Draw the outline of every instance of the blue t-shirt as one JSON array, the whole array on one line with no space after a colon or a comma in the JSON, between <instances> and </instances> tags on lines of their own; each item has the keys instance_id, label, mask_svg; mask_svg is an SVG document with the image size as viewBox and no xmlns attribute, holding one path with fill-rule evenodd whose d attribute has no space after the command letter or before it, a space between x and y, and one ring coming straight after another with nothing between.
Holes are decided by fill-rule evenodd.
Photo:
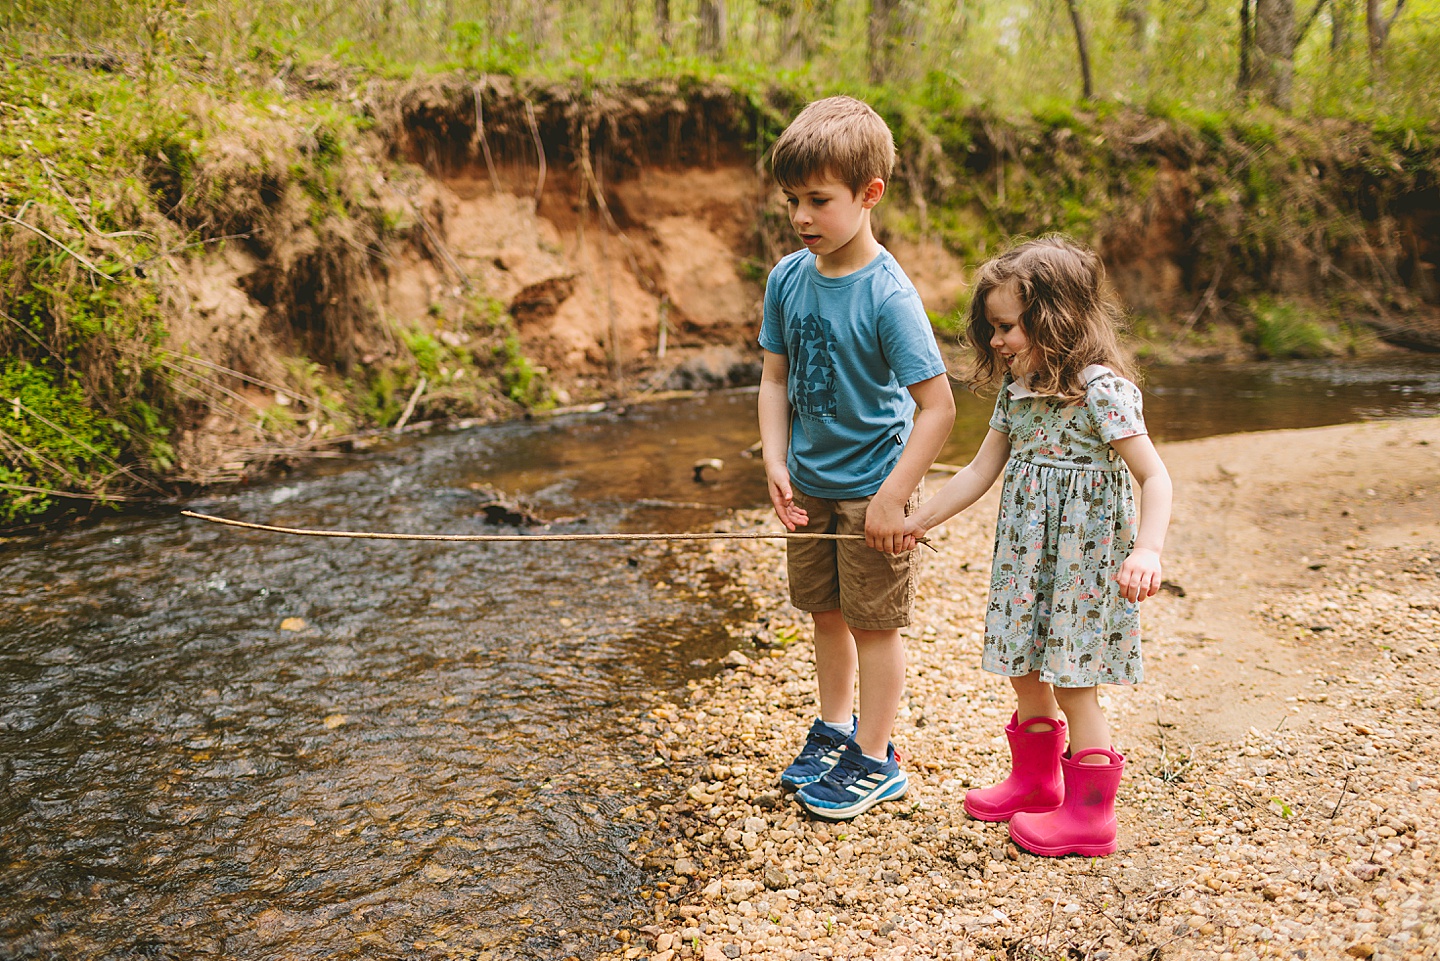
<instances>
[{"instance_id":1,"label":"blue t-shirt","mask_svg":"<svg viewBox=\"0 0 1440 961\"><path fill-rule=\"evenodd\" d=\"M814 254L802 249L783 258L768 276L759 344L766 350L788 356L788 395L792 412L787 464L794 486L809 496L838 500L874 495L896 464L911 430L915 404L906 388L946 371L929 320L916 290L889 251L882 250L866 267L840 278L825 277L816 269Z\"/></svg>"}]
</instances>

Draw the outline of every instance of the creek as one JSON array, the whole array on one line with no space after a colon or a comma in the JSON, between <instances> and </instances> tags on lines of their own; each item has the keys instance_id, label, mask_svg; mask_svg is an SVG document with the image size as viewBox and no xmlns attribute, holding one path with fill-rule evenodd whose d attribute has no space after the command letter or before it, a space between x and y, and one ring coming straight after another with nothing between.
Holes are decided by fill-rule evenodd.
<instances>
[{"instance_id":1,"label":"creek","mask_svg":"<svg viewBox=\"0 0 1440 961\"><path fill-rule=\"evenodd\" d=\"M750 599L687 547L629 543L455 545L300 538L243 532L176 517L129 516L0 546L0 956L8 958L537 958L594 957L654 892L640 861L655 825L635 812L677 798L680 774L632 741L640 717L661 699L682 697L688 681L715 673L733 641L725 626L753 615ZM731 509L765 505L761 463L741 454L756 438L753 392L743 392L436 434L299 471L281 482L218 494L186 505L205 512L293 527L487 534L478 485L523 495L542 515L583 515L573 531L703 530ZM1440 413L1440 357L1369 362L1158 368L1148 373L1145 413L1158 440ZM961 394L958 427L940 460L964 463L983 434L991 403ZM697 483L692 465L714 456L726 465Z\"/></svg>"}]
</instances>

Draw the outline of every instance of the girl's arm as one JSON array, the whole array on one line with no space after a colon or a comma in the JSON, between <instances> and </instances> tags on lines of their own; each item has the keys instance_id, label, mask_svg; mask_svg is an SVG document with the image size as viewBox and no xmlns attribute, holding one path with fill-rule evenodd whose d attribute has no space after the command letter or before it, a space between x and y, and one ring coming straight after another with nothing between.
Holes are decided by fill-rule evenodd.
<instances>
[{"instance_id":1,"label":"girl's arm","mask_svg":"<svg viewBox=\"0 0 1440 961\"><path fill-rule=\"evenodd\" d=\"M992 486L1003 470L1010 454L1010 441L1008 435L991 428L971 462L959 472L907 519L905 529L906 540L922 538L928 530L972 505Z\"/></svg>"},{"instance_id":2,"label":"girl's arm","mask_svg":"<svg viewBox=\"0 0 1440 961\"><path fill-rule=\"evenodd\" d=\"M1170 518L1172 501L1172 483L1167 471L1148 435L1136 435L1110 442L1140 485L1140 520L1134 547L1122 564L1116 576L1123 597L1132 601L1141 601L1159 592L1162 579L1160 558Z\"/></svg>"},{"instance_id":3,"label":"girl's arm","mask_svg":"<svg viewBox=\"0 0 1440 961\"><path fill-rule=\"evenodd\" d=\"M808 523L808 513L793 503L793 493L788 472L787 459L790 436L791 407L788 398L788 357L767 350L764 354L758 402L758 411L763 457L770 497L778 518L790 532Z\"/></svg>"}]
</instances>

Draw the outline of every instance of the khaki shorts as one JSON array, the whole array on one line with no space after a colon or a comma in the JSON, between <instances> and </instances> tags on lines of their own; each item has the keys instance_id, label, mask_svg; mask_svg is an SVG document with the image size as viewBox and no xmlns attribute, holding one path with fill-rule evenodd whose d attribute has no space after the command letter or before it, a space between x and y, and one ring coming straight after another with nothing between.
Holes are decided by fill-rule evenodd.
<instances>
[{"instance_id":1,"label":"khaki shorts","mask_svg":"<svg viewBox=\"0 0 1440 961\"><path fill-rule=\"evenodd\" d=\"M839 609L850 627L866 630L884 630L908 627L918 579L918 550L893 555L870 547L861 540L787 540L787 564L791 603L802 611L816 613ZM866 510L872 499L831 500L816 498L794 490L794 503L806 511L810 522L796 532L821 532L864 535ZM918 507L922 491L917 489L904 507L907 516Z\"/></svg>"}]
</instances>

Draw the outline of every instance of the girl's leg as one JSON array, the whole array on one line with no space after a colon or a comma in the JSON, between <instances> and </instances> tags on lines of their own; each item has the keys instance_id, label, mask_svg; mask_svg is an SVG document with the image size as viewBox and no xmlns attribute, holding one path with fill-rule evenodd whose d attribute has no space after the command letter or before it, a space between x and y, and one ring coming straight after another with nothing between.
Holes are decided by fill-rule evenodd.
<instances>
[{"instance_id":1,"label":"girl's leg","mask_svg":"<svg viewBox=\"0 0 1440 961\"><path fill-rule=\"evenodd\" d=\"M854 704L854 691L857 668L856 642L841 612L837 609L813 613L816 669L821 718L827 722L848 727L851 721Z\"/></svg>"},{"instance_id":2,"label":"girl's leg","mask_svg":"<svg viewBox=\"0 0 1440 961\"><path fill-rule=\"evenodd\" d=\"M966 792L964 808L971 816L984 821L1004 821L1023 812L1041 812L1053 810L1061 804L1063 797L1063 780L1061 758L1065 748L1066 724L1062 722L1051 684L1041 681L1039 671L1010 679L1017 697L1017 712L1005 729L1011 757L1011 771L1002 783Z\"/></svg>"},{"instance_id":3,"label":"girl's leg","mask_svg":"<svg viewBox=\"0 0 1440 961\"><path fill-rule=\"evenodd\" d=\"M1041 680L1038 670L1025 675L1011 677L1010 681L1017 697L1017 720L1021 723L1035 717L1058 718L1060 711L1053 685ZM1036 725L1033 730L1047 730L1051 729Z\"/></svg>"},{"instance_id":4,"label":"girl's leg","mask_svg":"<svg viewBox=\"0 0 1440 961\"><path fill-rule=\"evenodd\" d=\"M861 681L861 700L855 739L864 753L872 758L886 759L890 737L903 693L906 655L904 644L898 629L878 630L851 629L855 638Z\"/></svg>"},{"instance_id":5,"label":"girl's leg","mask_svg":"<svg viewBox=\"0 0 1440 961\"><path fill-rule=\"evenodd\" d=\"M1082 688L1055 688L1053 694L1069 725L1069 752L1072 756L1088 748L1112 749L1108 723L1098 701L1098 686ZM1096 754L1085 757L1082 762L1101 764L1110 763L1105 755Z\"/></svg>"}]
</instances>

